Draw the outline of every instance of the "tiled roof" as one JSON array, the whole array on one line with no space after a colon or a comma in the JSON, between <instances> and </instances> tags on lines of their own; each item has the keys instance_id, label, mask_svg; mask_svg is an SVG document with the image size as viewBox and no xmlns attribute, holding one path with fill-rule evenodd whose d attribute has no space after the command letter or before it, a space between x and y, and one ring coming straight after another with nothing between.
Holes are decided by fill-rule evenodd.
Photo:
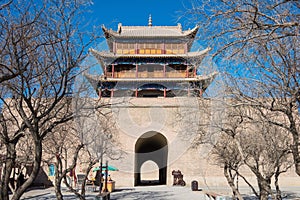
<instances>
[{"instance_id":1,"label":"tiled roof","mask_svg":"<svg viewBox=\"0 0 300 200\"><path fill-rule=\"evenodd\" d=\"M115 37L180 37L184 36L183 37L191 35L191 36L195 36L199 28L199 26L197 26L191 30L187 30L183 31L181 25L179 24L176 26L122 26L120 23L117 31L113 31L112 29L108 30L103 26L102 28L107 38L112 36Z\"/></svg>"}]
</instances>

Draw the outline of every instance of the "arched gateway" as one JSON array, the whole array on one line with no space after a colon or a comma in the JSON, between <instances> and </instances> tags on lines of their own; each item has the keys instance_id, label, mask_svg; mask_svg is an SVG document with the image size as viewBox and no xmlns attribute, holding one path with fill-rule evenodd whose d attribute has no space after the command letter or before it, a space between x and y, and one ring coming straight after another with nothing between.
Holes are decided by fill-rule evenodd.
<instances>
[{"instance_id":1,"label":"arched gateway","mask_svg":"<svg viewBox=\"0 0 300 200\"><path fill-rule=\"evenodd\" d=\"M142 185L165 184L166 184L167 180L167 170L168 150L168 146L166 137L157 132L151 131L150 132L144 133L137 141L135 145L135 169L134 184L135 186ZM158 177L154 177L154 179L148 180L141 180L141 169L144 163L149 160L154 162L159 168L152 167L152 169L146 169L150 173L159 170ZM150 165L153 166L155 165ZM153 173L156 174L158 173Z\"/></svg>"}]
</instances>

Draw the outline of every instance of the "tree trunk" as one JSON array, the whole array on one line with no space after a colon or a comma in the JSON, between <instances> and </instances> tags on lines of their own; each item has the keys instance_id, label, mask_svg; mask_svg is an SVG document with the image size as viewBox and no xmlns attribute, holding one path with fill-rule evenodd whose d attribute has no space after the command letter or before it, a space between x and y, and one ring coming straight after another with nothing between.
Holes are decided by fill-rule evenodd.
<instances>
[{"instance_id":1,"label":"tree trunk","mask_svg":"<svg viewBox=\"0 0 300 200\"><path fill-rule=\"evenodd\" d=\"M300 161L295 161L295 170L298 176L300 176ZM300 156L298 156L298 160L300 160Z\"/></svg>"},{"instance_id":2,"label":"tree trunk","mask_svg":"<svg viewBox=\"0 0 300 200\"><path fill-rule=\"evenodd\" d=\"M300 176L300 159L299 144L300 146L299 141L299 137L297 133L298 132L295 132L291 135L293 135L293 143L292 152L295 164L295 171L298 176Z\"/></svg>"},{"instance_id":3,"label":"tree trunk","mask_svg":"<svg viewBox=\"0 0 300 200\"><path fill-rule=\"evenodd\" d=\"M12 200L19 200L28 187L31 185L37 176L39 172L42 159L42 141L39 137L37 140L36 138L34 142L35 146L35 153L32 173L30 175L28 179L16 190L11 199Z\"/></svg>"},{"instance_id":4,"label":"tree trunk","mask_svg":"<svg viewBox=\"0 0 300 200\"><path fill-rule=\"evenodd\" d=\"M237 188L234 183L234 181L232 177L229 172L230 169L229 169L227 165L225 165L224 168L224 176L226 177L227 181L233 192L234 196L235 198L236 196L239 200L243 200L243 199Z\"/></svg>"},{"instance_id":5,"label":"tree trunk","mask_svg":"<svg viewBox=\"0 0 300 200\"><path fill-rule=\"evenodd\" d=\"M55 173L55 186L54 184L55 189L55 193L57 200L63 200L63 196L61 190L62 174L62 162L60 157L60 153L62 153L58 151L57 150L55 158L56 156Z\"/></svg>"},{"instance_id":6,"label":"tree trunk","mask_svg":"<svg viewBox=\"0 0 300 200\"><path fill-rule=\"evenodd\" d=\"M279 176L280 174L278 168L277 170L274 177L275 179L276 194L276 198L277 200L281 200L282 199L281 195L281 191L279 185Z\"/></svg>"},{"instance_id":7,"label":"tree trunk","mask_svg":"<svg viewBox=\"0 0 300 200\"><path fill-rule=\"evenodd\" d=\"M16 155L16 151L15 146L17 145L13 143L9 143L7 144L6 145L7 155L5 161L3 172L1 179L1 200L8 200L9 198L8 192L9 190L10 177L13 167L15 167Z\"/></svg>"},{"instance_id":8,"label":"tree trunk","mask_svg":"<svg viewBox=\"0 0 300 200\"><path fill-rule=\"evenodd\" d=\"M66 169L64 170L62 170L63 166L62 164L62 160L59 154L60 153L57 153L56 158L57 163L56 164L55 184L55 191L57 199L62 200L63 200L63 196L61 190L61 183L63 179L66 183L66 185L69 189L72 192L80 199L84 200L85 198L85 194L83 193L83 195L77 192L77 190L73 188L73 185L68 183L66 179L66 174L75 168L77 161L79 152L84 146L85 145L82 144L78 145L74 154L72 164L67 169L67 164L65 164ZM86 191L82 191L84 192Z\"/></svg>"},{"instance_id":9,"label":"tree trunk","mask_svg":"<svg viewBox=\"0 0 300 200\"><path fill-rule=\"evenodd\" d=\"M63 196L61 190L61 186L62 178L58 176L60 175L56 172L55 177L55 193L57 200L63 200Z\"/></svg>"},{"instance_id":10,"label":"tree trunk","mask_svg":"<svg viewBox=\"0 0 300 200\"><path fill-rule=\"evenodd\" d=\"M258 184L260 193L259 197L260 195L260 200L268 200L268 195L271 194L271 188L270 183L271 183L270 179L265 179L261 177L260 178L258 177L257 176L258 180Z\"/></svg>"},{"instance_id":11,"label":"tree trunk","mask_svg":"<svg viewBox=\"0 0 300 200\"><path fill-rule=\"evenodd\" d=\"M293 115L291 110L291 112L288 112L287 115L290 123L290 127L289 128L293 138L293 141L292 152L295 165L295 171L299 177L300 175L300 153L299 148L300 144L299 135L297 128L297 126Z\"/></svg>"}]
</instances>

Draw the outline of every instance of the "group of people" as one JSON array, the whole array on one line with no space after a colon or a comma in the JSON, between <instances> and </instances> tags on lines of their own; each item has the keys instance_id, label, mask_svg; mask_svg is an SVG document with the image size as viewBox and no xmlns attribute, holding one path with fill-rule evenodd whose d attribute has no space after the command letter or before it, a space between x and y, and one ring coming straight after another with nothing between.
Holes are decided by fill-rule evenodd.
<instances>
[{"instance_id":1,"label":"group of people","mask_svg":"<svg viewBox=\"0 0 300 200\"><path fill-rule=\"evenodd\" d=\"M105 182L105 178L106 178L105 174L102 173L101 176L100 190L103 191L103 186ZM109 176L108 174L107 179L108 183L110 181L112 181L110 174Z\"/></svg>"},{"instance_id":2,"label":"group of people","mask_svg":"<svg viewBox=\"0 0 300 200\"><path fill-rule=\"evenodd\" d=\"M113 181L112 180L110 175L105 176L107 175L105 173L101 173L101 172L99 169L94 176L92 174L90 177L91 182L92 180L93 185L100 186L100 190L103 191L103 188L105 181L106 176L107 178L108 183L109 181Z\"/></svg>"}]
</instances>

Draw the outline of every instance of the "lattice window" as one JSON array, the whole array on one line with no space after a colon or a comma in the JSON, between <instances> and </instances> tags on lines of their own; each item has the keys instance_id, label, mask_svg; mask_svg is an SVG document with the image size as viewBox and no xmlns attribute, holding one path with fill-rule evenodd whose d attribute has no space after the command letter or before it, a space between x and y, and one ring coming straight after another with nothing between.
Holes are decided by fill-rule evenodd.
<instances>
[{"instance_id":1,"label":"lattice window","mask_svg":"<svg viewBox=\"0 0 300 200\"><path fill-rule=\"evenodd\" d=\"M158 43L142 43L138 45L139 54L161 54L163 53L162 48L162 44Z\"/></svg>"},{"instance_id":2,"label":"lattice window","mask_svg":"<svg viewBox=\"0 0 300 200\"><path fill-rule=\"evenodd\" d=\"M134 54L135 52L135 43L116 43L116 53L119 54Z\"/></svg>"},{"instance_id":3,"label":"lattice window","mask_svg":"<svg viewBox=\"0 0 300 200\"><path fill-rule=\"evenodd\" d=\"M184 54L185 52L185 44L183 43L167 43L165 46L166 54Z\"/></svg>"}]
</instances>

